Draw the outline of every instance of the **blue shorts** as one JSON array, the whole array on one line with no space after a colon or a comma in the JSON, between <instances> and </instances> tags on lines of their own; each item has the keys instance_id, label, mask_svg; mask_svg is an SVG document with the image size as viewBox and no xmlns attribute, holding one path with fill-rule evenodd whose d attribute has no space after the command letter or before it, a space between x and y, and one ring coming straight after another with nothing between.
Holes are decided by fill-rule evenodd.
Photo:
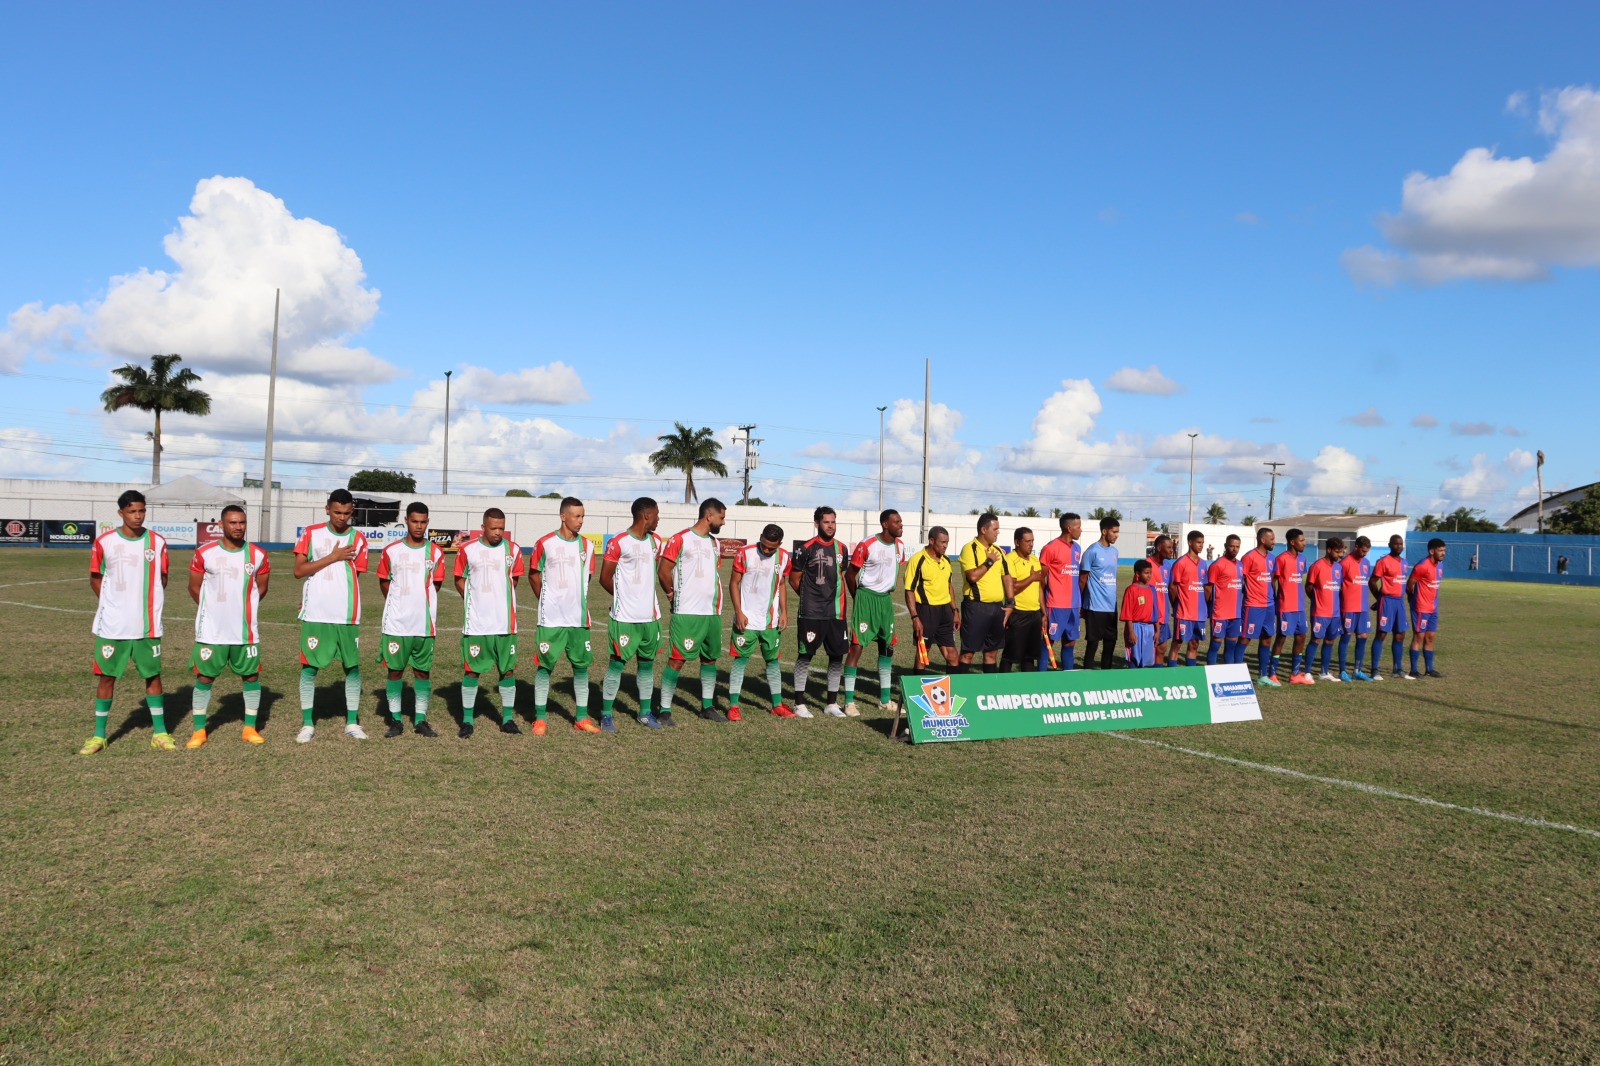
<instances>
[{"instance_id":1,"label":"blue shorts","mask_svg":"<svg viewBox=\"0 0 1600 1066\"><path fill-rule=\"evenodd\" d=\"M1074 642L1080 638L1080 608L1050 608L1046 615L1049 638L1052 642L1059 640Z\"/></svg>"},{"instance_id":2,"label":"blue shorts","mask_svg":"<svg viewBox=\"0 0 1600 1066\"><path fill-rule=\"evenodd\" d=\"M1343 613L1341 621L1342 633L1358 636L1365 636L1369 634L1371 629L1371 618L1369 613L1363 609L1358 611Z\"/></svg>"},{"instance_id":3,"label":"blue shorts","mask_svg":"<svg viewBox=\"0 0 1600 1066\"><path fill-rule=\"evenodd\" d=\"M1311 631L1312 639L1327 640L1340 636L1342 632L1341 620L1339 616L1325 617L1313 617Z\"/></svg>"},{"instance_id":4,"label":"blue shorts","mask_svg":"<svg viewBox=\"0 0 1600 1066\"><path fill-rule=\"evenodd\" d=\"M1248 641L1275 635L1277 619L1274 610L1270 607L1247 607L1244 621L1244 639Z\"/></svg>"},{"instance_id":5,"label":"blue shorts","mask_svg":"<svg viewBox=\"0 0 1600 1066\"><path fill-rule=\"evenodd\" d=\"M1278 617L1278 631L1280 635L1285 636L1305 635L1308 631L1308 627L1304 610L1294 610L1284 613L1280 613Z\"/></svg>"},{"instance_id":6,"label":"blue shorts","mask_svg":"<svg viewBox=\"0 0 1600 1066\"><path fill-rule=\"evenodd\" d=\"M1244 620L1238 617L1229 619L1212 619L1210 623L1211 636L1214 640L1237 641L1242 637L1244 630Z\"/></svg>"},{"instance_id":7,"label":"blue shorts","mask_svg":"<svg viewBox=\"0 0 1600 1066\"><path fill-rule=\"evenodd\" d=\"M1438 611L1421 613L1413 609L1411 613L1411 622L1413 630L1418 634L1438 632Z\"/></svg>"},{"instance_id":8,"label":"blue shorts","mask_svg":"<svg viewBox=\"0 0 1600 1066\"><path fill-rule=\"evenodd\" d=\"M1177 637L1180 642L1197 642L1203 639L1207 628L1206 622L1201 620L1179 619L1177 623Z\"/></svg>"},{"instance_id":9,"label":"blue shorts","mask_svg":"<svg viewBox=\"0 0 1600 1066\"><path fill-rule=\"evenodd\" d=\"M1378 609L1378 633L1408 633L1406 605L1402 597L1395 596L1383 596Z\"/></svg>"},{"instance_id":10,"label":"blue shorts","mask_svg":"<svg viewBox=\"0 0 1600 1066\"><path fill-rule=\"evenodd\" d=\"M1161 622L1156 634L1156 642L1159 644L1165 644L1170 642L1172 638L1172 623L1170 618Z\"/></svg>"},{"instance_id":11,"label":"blue shorts","mask_svg":"<svg viewBox=\"0 0 1600 1066\"><path fill-rule=\"evenodd\" d=\"M1155 663L1156 627L1150 623L1134 622L1130 623L1134 640L1126 649L1128 663L1130 667L1153 667Z\"/></svg>"}]
</instances>

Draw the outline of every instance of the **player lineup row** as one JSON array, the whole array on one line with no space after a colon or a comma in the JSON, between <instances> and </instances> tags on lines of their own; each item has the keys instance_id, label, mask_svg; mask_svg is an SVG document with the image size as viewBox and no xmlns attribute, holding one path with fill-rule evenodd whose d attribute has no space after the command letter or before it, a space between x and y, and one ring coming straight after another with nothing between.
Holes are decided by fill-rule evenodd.
<instances>
[{"instance_id":1,"label":"player lineup row","mask_svg":"<svg viewBox=\"0 0 1600 1066\"><path fill-rule=\"evenodd\" d=\"M1291 683L1313 684L1307 640L1322 646L1324 680L1344 680L1347 641L1357 637L1355 680L1382 680L1376 669L1361 671L1370 619L1350 605L1369 590L1375 599L1378 633L1395 633L1395 666L1399 674L1399 634L1414 629L1411 677L1422 652L1430 674L1443 543L1408 573L1399 547L1373 567L1361 537L1347 559L1340 541L1329 541L1326 558L1305 566L1303 533L1290 529L1285 553L1273 558L1273 530L1259 529L1256 548L1241 558L1236 536L1217 560L1202 560L1203 533L1190 533L1188 554L1178 560L1170 538L1160 537L1117 606L1117 521L1102 520L1100 540L1083 549L1079 516L1062 515L1059 536L1035 554L1033 531L1019 528L1010 553L997 547L998 517L986 513L953 565L947 529L934 526L923 549L907 555L898 511L882 511L879 533L852 548L838 542L833 509L815 509L815 535L791 552L776 524L736 553L728 589L733 614L727 711L716 707L717 661L723 656L723 595L717 540L727 509L714 498L701 503L695 524L665 540L656 533L660 508L646 496L633 502L631 528L609 540L602 556L582 533L584 504L571 496L560 503L560 526L525 552L505 535L504 512L488 508L478 532L456 551L453 566L428 536L429 510L420 500L407 506L405 535L379 552L375 572L384 601L379 657L386 670L387 736L400 734L404 675L412 674L415 732L437 737L428 721L439 592L448 577L463 600L461 738L472 737L481 678L492 673L499 685L501 731L516 734L517 586L525 578L539 605L534 638L534 734L545 734L551 670L564 657L572 666L577 731L615 732L614 704L626 669L635 666L640 726L671 729L677 683L690 664L700 672L701 717L714 722L739 721L745 669L760 651L776 716L806 718L811 660L822 651L828 663L825 714L857 716L856 681L861 658L875 648L880 706L899 717L893 696L894 592L903 591L922 667L933 645L949 670L1073 669L1080 627L1086 639L1087 662L1111 667L1121 618L1129 666L1193 664L1208 632L1207 662L1242 662L1249 640L1260 639L1260 683L1277 687L1278 652L1293 638ZM159 535L145 528L145 500L133 489L118 498L120 525L95 540L89 577L95 596L95 732L80 753L103 751L115 683L131 661L145 682L156 749L176 747L166 727L159 664L168 549ZM244 740L260 744L260 605L272 573L266 551L248 541L246 512L232 505L221 515L222 538L194 552L187 587L196 604L191 748L204 745L212 684L226 670L242 677L246 715ZM368 541L353 525L354 499L342 488L329 494L326 522L305 528L293 550L300 598L300 744L314 739L313 696L318 672L337 664L344 670L348 737L367 738L359 722L361 575L372 569ZM590 716L591 583L595 572L611 599L601 713ZM792 708L784 702L778 651L793 597L797 625ZM671 648L656 695L654 661L663 641ZM670 598L674 618L663 635L658 589ZM1340 641L1340 678L1329 671L1334 640Z\"/></svg>"}]
</instances>

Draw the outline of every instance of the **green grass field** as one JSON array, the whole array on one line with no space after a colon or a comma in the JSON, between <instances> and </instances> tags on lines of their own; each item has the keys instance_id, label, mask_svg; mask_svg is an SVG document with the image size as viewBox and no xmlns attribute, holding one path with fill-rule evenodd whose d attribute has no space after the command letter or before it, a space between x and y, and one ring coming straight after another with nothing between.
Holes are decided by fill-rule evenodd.
<instances>
[{"instance_id":1,"label":"green grass field","mask_svg":"<svg viewBox=\"0 0 1600 1066\"><path fill-rule=\"evenodd\" d=\"M324 673L316 742L294 745L297 584L279 555L265 625L266 746L243 745L238 681L218 683L212 742L199 751L152 752L140 686L130 673L119 688L108 751L89 759L73 754L92 726L85 553L12 550L0 553L0 604L10 625L0 653L0 754L6 805L0 947L0 1062L1110 1062L1580 1062L1600 1057L1600 836L1505 821L1273 774L1101 735L911 748L886 738L886 719L782 721L768 717L759 669L751 669L747 723L715 726L688 715L675 733L651 733L625 720L616 736L581 736L559 720L548 736L454 738L459 641L441 635L434 714L444 738L343 739L341 680ZM1600 831L1600 693L1592 653L1600 634L1600 590L1454 581L1443 589L1442 681L1264 691L1262 722L1135 733L1171 744L1510 814ZM186 739L193 606L182 589L188 554L175 552L167 614L168 718ZM367 664L363 720L374 735L383 672ZM365 646L376 649L377 587L369 577ZM446 593L442 624L460 626L460 600ZM557 674L555 705L570 710L565 668Z\"/></svg>"}]
</instances>

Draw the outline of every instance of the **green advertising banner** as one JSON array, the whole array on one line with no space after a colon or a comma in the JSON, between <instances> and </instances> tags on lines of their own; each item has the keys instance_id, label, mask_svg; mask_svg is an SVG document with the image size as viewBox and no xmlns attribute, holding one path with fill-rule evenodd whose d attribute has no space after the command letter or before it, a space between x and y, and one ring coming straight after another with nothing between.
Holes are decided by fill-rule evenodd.
<instances>
[{"instance_id":1,"label":"green advertising banner","mask_svg":"<svg viewBox=\"0 0 1600 1066\"><path fill-rule=\"evenodd\" d=\"M912 739L917 743L981 740L1135 728L1169 727L1261 719L1255 690L1245 664L1226 665L1108 671L1082 670L993 674L925 675L909 674L902 677L902 688Z\"/></svg>"}]
</instances>

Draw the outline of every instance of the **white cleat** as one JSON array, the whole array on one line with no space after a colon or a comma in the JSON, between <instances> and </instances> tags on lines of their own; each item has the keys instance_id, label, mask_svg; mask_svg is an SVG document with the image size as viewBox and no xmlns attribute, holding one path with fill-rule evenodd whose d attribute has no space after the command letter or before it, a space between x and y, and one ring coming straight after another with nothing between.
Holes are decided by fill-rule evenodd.
<instances>
[{"instance_id":1,"label":"white cleat","mask_svg":"<svg viewBox=\"0 0 1600 1066\"><path fill-rule=\"evenodd\" d=\"M824 709L825 714L832 717L844 717L845 713L837 703L830 702Z\"/></svg>"},{"instance_id":2,"label":"white cleat","mask_svg":"<svg viewBox=\"0 0 1600 1066\"><path fill-rule=\"evenodd\" d=\"M309 725L301 727L296 736L296 742L302 744L308 743L314 738L315 732L314 727Z\"/></svg>"},{"instance_id":3,"label":"white cleat","mask_svg":"<svg viewBox=\"0 0 1600 1066\"><path fill-rule=\"evenodd\" d=\"M1384 677L1380 674L1376 673L1370 674L1370 679L1375 682L1380 682L1384 681Z\"/></svg>"},{"instance_id":4,"label":"white cleat","mask_svg":"<svg viewBox=\"0 0 1600 1066\"><path fill-rule=\"evenodd\" d=\"M358 740L363 740L368 739L367 735L358 723L349 723L344 728L344 735L350 738Z\"/></svg>"},{"instance_id":5,"label":"white cleat","mask_svg":"<svg viewBox=\"0 0 1600 1066\"><path fill-rule=\"evenodd\" d=\"M815 716L805 705L797 703L793 709L796 718L811 719Z\"/></svg>"},{"instance_id":6,"label":"white cleat","mask_svg":"<svg viewBox=\"0 0 1600 1066\"><path fill-rule=\"evenodd\" d=\"M844 708L844 715L850 717L859 717L861 712L856 702L853 700L847 703Z\"/></svg>"},{"instance_id":7,"label":"white cleat","mask_svg":"<svg viewBox=\"0 0 1600 1066\"><path fill-rule=\"evenodd\" d=\"M882 708L886 713L893 714L898 714L901 708L897 701L891 699L883 704Z\"/></svg>"},{"instance_id":8,"label":"white cleat","mask_svg":"<svg viewBox=\"0 0 1600 1066\"><path fill-rule=\"evenodd\" d=\"M1317 680L1325 682L1339 682L1340 678L1334 675L1330 672L1325 672L1318 676Z\"/></svg>"},{"instance_id":9,"label":"white cleat","mask_svg":"<svg viewBox=\"0 0 1600 1066\"><path fill-rule=\"evenodd\" d=\"M1405 673L1400 675L1402 680L1415 681L1413 680L1418 680L1418 676L1410 673Z\"/></svg>"}]
</instances>

